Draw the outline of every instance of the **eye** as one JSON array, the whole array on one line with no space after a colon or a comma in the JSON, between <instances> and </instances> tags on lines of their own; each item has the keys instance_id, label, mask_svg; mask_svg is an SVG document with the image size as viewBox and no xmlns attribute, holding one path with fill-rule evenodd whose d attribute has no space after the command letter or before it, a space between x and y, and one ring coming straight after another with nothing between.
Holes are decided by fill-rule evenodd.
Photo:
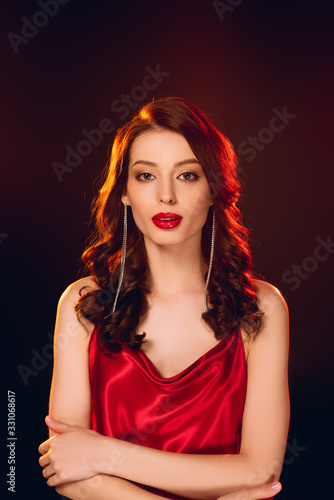
<instances>
[{"instance_id":1,"label":"eye","mask_svg":"<svg viewBox=\"0 0 334 500\"><path fill-rule=\"evenodd\" d=\"M153 179L154 178L153 174L152 174L148 172L145 172L136 176L136 179L140 181L148 181Z\"/></svg>"},{"instance_id":2,"label":"eye","mask_svg":"<svg viewBox=\"0 0 334 500\"><path fill-rule=\"evenodd\" d=\"M178 178L184 177L180 180L185 180L194 181L198 179L200 177L196 174L191 172L183 172Z\"/></svg>"}]
</instances>

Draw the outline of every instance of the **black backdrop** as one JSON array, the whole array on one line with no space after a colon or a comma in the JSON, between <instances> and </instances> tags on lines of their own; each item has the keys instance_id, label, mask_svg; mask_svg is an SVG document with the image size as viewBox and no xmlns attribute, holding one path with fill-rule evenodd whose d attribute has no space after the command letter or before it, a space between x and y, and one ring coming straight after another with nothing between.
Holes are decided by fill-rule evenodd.
<instances>
[{"instance_id":1,"label":"black backdrop","mask_svg":"<svg viewBox=\"0 0 334 500\"><path fill-rule=\"evenodd\" d=\"M332 165L332 114L330 95L333 86L332 43L333 10L330 2L274 0L270 1L140 1L15 0L2 3L1 67L2 153L0 246L3 282L2 286L3 400L7 399L7 389L16 393L16 498L58 498L46 485L39 468L37 446L48 437L44 417L47 413L52 366L51 344L57 301L67 285L78 278L79 258L87 238L90 206L94 192L93 182L105 164L115 131L146 101L162 96L175 95L186 98L202 109L231 140L240 153L239 172L246 185L241 206L245 221L252 229L255 270L280 289L289 306L291 333L290 363L291 425L282 476L283 489L278 498L322 498L331 491L329 465L333 402L332 339L332 315L333 227L330 210L333 180ZM8 476L7 413L4 409L1 431L5 465L2 471L2 482L8 498L15 496L6 489Z\"/></svg>"}]
</instances>

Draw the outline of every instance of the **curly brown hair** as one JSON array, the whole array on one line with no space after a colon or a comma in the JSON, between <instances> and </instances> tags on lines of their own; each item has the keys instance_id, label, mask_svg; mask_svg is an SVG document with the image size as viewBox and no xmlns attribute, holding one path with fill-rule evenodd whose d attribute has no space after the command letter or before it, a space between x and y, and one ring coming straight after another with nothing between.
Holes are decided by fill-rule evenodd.
<instances>
[{"instance_id":1,"label":"curly brown hair","mask_svg":"<svg viewBox=\"0 0 334 500\"><path fill-rule=\"evenodd\" d=\"M127 253L124 278L116 310L112 313L119 278L123 227L123 205L120 197L126 191L130 149L135 138L150 130L168 130L183 135L202 167L210 188L213 204L209 209L207 219L202 230L202 251L205 262L209 264L213 213L215 209L216 225L215 248L212 271L208 288L209 309L201 315L213 331L217 341L231 333L236 324L242 324L248 335L257 334L261 327L263 312L259 311L257 300L255 277L249 243L250 230L242 224L241 213L236 204L240 196L241 185L237 175L237 157L231 143L208 119L197 107L182 98L167 97L147 103L134 118L119 129L113 144L110 162L103 174L103 184L92 204L92 218L94 229L89 243L82 256L86 272L90 274L99 288L85 292L86 286L80 290L80 297L75 306L78 317L82 315L94 323L101 325L98 337L98 344L112 351L120 351L122 343L134 349L140 348L146 334L136 334L140 317L148 311L147 297L150 292L147 258L143 236L135 224L130 206L128 209L128 230ZM205 283L207 271L203 279Z\"/></svg>"}]
</instances>

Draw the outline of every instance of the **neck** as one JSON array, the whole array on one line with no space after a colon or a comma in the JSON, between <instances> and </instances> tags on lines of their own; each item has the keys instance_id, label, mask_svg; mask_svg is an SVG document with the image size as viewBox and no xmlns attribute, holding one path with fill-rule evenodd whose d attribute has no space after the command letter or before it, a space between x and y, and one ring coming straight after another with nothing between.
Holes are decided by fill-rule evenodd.
<instances>
[{"instance_id":1,"label":"neck","mask_svg":"<svg viewBox=\"0 0 334 500\"><path fill-rule=\"evenodd\" d=\"M203 292L205 289L204 275L207 269L202 253L200 240L195 242L192 238L181 245L164 246L155 244L150 240L145 239L145 243L148 260L152 294L164 297L175 297L181 294L189 292Z\"/></svg>"}]
</instances>

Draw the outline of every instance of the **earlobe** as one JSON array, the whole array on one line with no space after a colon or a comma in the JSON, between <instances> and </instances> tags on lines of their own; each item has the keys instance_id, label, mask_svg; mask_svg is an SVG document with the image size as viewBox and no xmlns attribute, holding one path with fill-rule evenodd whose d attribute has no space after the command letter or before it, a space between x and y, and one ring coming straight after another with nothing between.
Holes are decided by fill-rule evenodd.
<instances>
[{"instance_id":1,"label":"earlobe","mask_svg":"<svg viewBox=\"0 0 334 500\"><path fill-rule=\"evenodd\" d=\"M122 203L128 205L129 207L129 201L127 196L126 195L122 195L121 199Z\"/></svg>"}]
</instances>

